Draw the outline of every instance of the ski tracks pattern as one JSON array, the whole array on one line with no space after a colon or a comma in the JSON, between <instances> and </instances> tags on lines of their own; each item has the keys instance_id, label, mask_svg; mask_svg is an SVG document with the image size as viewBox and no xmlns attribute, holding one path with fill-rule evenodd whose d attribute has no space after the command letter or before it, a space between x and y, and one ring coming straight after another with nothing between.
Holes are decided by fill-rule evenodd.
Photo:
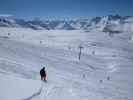
<instances>
[{"instance_id":1,"label":"ski tracks pattern","mask_svg":"<svg viewBox=\"0 0 133 100\"><path fill-rule=\"evenodd\" d=\"M67 99L65 98L69 99L72 99L73 97L73 100L77 100L77 97L74 92L70 89L68 89L64 87L58 85L54 85L49 83L43 83L42 81L42 85L40 89L38 90L40 91L38 91L32 95L24 99L21 100L52 100L53 98L57 100Z\"/></svg>"}]
</instances>

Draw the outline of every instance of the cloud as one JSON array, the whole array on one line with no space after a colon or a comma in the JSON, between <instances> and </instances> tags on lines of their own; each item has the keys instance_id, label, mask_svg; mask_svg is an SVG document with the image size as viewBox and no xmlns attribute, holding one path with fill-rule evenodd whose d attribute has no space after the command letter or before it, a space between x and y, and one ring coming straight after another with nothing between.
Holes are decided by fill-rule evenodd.
<instances>
[{"instance_id":1,"label":"cloud","mask_svg":"<svg viewBox=\"0 0 133 100\"><path fill-rule=\"evenodd\" d=\"M14 17L14 15L8 14L0 14L0 17Z\"/></svg>"}]
</instances>

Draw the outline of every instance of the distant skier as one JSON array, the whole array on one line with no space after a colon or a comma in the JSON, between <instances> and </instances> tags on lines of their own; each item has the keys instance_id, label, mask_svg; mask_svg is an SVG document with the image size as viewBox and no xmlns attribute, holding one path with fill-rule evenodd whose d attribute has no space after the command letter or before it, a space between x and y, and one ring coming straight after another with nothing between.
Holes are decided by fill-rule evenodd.
<instances>
[{"instance_id":1,"label":"distant skier","mask_svg":"<svg viewBox=\"0 0 133 100\"><path fill-rule=\"evenodd\" d=\"M43 67L40 71L41 80L46 81L47 81L46 76L47 76L46 73L45 67Z\"/></svg>"}]
</instances>

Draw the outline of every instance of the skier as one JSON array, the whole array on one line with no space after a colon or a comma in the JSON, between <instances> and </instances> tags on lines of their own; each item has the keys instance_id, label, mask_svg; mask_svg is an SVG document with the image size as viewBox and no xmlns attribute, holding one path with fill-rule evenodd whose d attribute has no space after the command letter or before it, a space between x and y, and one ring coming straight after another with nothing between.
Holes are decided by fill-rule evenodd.
<instances>
[{"instance_id":1,"label":"skier","mask_svg":"<svg viewBox=\"0 0 133 100\"><path fill-rule=\"evenodd\" d=\"M46 77L46 73L45 68L44 66L40 71L41 80L46 81L47 81Z\"/></svg>"}]
</instances>

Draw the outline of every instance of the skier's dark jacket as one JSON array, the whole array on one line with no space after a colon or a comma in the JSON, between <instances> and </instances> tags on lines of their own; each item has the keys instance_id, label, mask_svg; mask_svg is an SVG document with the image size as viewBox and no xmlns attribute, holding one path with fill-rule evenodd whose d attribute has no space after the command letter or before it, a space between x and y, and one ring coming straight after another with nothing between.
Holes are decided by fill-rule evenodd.
<instances>
[{"instance_id":1,"label":"skier's dark jacket","mask_svg":"<svg viewBox=\"0 0 133 100\"><path fill-rule=\"evenodd\" d=\"M44 69L43 67L40 71L40 74L42 77L46 77L45 67Z\"/></svg>"}]
</instances>

